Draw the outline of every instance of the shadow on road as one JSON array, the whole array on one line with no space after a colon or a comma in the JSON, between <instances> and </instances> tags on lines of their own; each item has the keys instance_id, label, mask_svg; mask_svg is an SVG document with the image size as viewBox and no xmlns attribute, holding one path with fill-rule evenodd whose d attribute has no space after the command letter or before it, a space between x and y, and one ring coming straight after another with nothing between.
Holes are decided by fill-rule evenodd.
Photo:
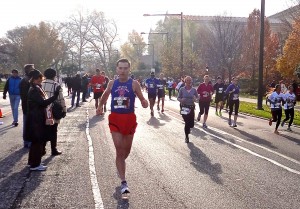
<instances>
[{"instance_id":1,"label":"shadow on road","mask_svg":"<svg viewBox=\"0 0 300 209\"><path fill-rule=\"evenodd\" d=\"M281 134L280 136L281 136L291 141L297 143L295 144L300 145L300 140L292 137L290 136L285 135Z\"/></svg>"},{"instance_id":2,"label":"shadow on road","mask_svg":"<svg viewBox=\"0 0 300 209\"><path fill-rule=\"evenodd\" d=\"M152 126L157 129L160 128L160 127L165 125L165 123L161 123L160 120L159 120L155 117L151 117L147 122L148 125Z\"/></svg>"},{"instance_id":3,"label":"shadow on road","mask_svg":"<svg viewBox=\"0 0 300 209\"><path fill-rule=\"evenodd\" d=\"M7 131L8 130L12 128L14 128L16 127L10 124L6 126L1 126L0 131L1 135L4 135Z\"/></svg>"},{"instance_id":4,"label":"shadow on road","mask_svg":"<svg viewBox=\"0 0 300 209\"><path fill-rule=\"evenodd\" d=\"M129 199L123 199L121 198L120 189L121 189L119 185L118 187L115 188L115 193L114 191L113 197L118 201L117 203L117 207L115 208L120 209L128 209L130 204L129 203Z\"/></svg>"},{"instance_id":5,"label":"shadow on road","mask_svg":"<svg viewBox=\"0 0 300 209\"><path fill-rule=\"evenodd\" d=\"M223 183L222 179L217 175L220 175L222 172L222 168L220 164L218 163L212 164L211 160L197 147L192 143L188 143L188 147L190 150L190 154L192 162L191 163L196 169L198 171L202 173L210 176L211 180L213 180L215 183L220 184L222 185Z\"/></svg>"},{"instance_id":6,"label":"shadow on road","mask_svg":"<svg viewBox=\"0 0 300 209\"><path fill-rule=\"evenodd\" d=\"M268 141L253 135L241 130L242 129L240 129L236 128L238 129L234 129L239 132L244 136L246 137L244 138L243 136L243 139L249 141L260 144L265 145L271 148L276 149L278 148L274 146L273 146L271 142Z\"/></svg>"}]
</instances>

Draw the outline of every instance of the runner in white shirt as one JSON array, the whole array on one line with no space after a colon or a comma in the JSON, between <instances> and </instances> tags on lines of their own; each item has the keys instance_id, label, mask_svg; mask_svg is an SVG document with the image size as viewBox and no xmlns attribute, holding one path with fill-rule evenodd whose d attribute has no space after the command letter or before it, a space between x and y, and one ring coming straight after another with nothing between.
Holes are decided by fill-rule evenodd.
<instances>
[{"instance_id":1,"label":"runner in white shirt","mask_svg":"<svg viewBox=\"0 0 300 209\"><path fill-rule=\"evenodd\" d=\"M271 105L271 110L272 118L269 119L269 124L271 127L272 123L272 122L276 122L276 125L274 133L277 134L279 134L278 130L277 130L281 120L282 114L282 103L284 102L284 98L285 98L284 94L280 93L281 92L281 88L280 84L277 84L275 87L275 91L270 95L268 99Z\"/></svg>"},{"instance_id":2,"label":"runner in white shirt","mask_svg":"<svg viewBox=\"0 0 300 209\"><path fill-rule=\"evenodd\" d=\"M287 131L292 131L290 127L293 122L294 118L294 107L296 103L296 96L294 92L293 86L289 86L288 88L289 90L284 96L285 102L284 106L285 116L286 116L284 120L282 121L281 126L283 127L285 123L285 122L289 120Z\"/></svg>"}]
</instances>

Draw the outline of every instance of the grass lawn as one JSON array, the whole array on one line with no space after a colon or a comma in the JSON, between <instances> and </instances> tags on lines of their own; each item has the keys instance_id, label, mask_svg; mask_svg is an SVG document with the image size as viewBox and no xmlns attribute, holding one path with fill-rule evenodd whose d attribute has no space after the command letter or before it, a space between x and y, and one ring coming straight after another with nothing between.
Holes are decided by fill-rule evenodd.
<instances>
[{"instance_id":1,"label":"grass lawn","mask_svg":"<svg viewBox=\"0 0 300 209\"><path fill-rule=\"evenodd\" d=\"M257 104L253 103L250 103L241 101L240 104L239 112L241 112L257 116L264 118L271 118L271 111L269 107L265 105L263 105L263 109L265 110L257 110L256 108ZM294 121L293 124L298 125L300 125L300 111L295 111ZM286 118L285 117L284 111L283 109L282 119Z\"/></svg>"}]
</instances>

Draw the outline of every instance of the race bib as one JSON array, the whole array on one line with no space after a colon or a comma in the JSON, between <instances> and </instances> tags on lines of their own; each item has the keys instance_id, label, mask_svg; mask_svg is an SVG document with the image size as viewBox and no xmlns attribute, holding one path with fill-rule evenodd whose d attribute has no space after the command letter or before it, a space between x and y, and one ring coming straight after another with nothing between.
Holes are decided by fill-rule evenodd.
<instances>
[{"instance_id":1,"label":"race bib","mask_svg":"<svg viewBox=\"0 0 300 209\"><path fill-rule=\"evenodd\" d=\"M219 88L218 94L219 92L220 94L223 93L223 88Z\"/></svg>"},{"instance_id":2,"label":"race bib","mask_svg":"<svg viewBox=\"0 0 300 209\"><path fill-rule=\"evenodd\" d=\"M191 109L187 107L182 107L180 113L183 115L188 115L191 111Z\"/></svg>"},{"instance_id":3,"label":"race bib","mask_svg":"<svg viewBox=\"0 0 300 209\"><path fill-rule=\"evenodd\" d=\"M150 83L149 86L149 88L154 88L154 84L152 83Z\"/></svg>"},{"instance_id":4,"label":"race bib","mask_svg":"<svg viewBox=\"0 0 300 209\"><path fill-rule=\"evenodd\" d=\"M238 100L239 98L239 94L233 94L233 100Z\"/></svg>"},{"instance_id":5,"label":"race bib","mask_svg":"<svg viewBox=\"0 0 300 209\"><path fill-rule=\"evenodd\" d=\"M127 97L115 97L113 102L115 110L116 109L129 109L130 99Z\"/></svg>"},{"instance_id":6,"label":"race bib","mask_svg":"<svg viewBox=\"0 0 300 209\"><path fill-rule=\"evenodd\" d=\"M278 108L281 106L281 103L275 103L275 107Z\"/></svg>"},{"instance_id":7,"label":"race bib","mask_svg":"<svg viewBox=\"0 0 300 209\"><path fill-rule=\"evenodd\" d=\"M96 89L100 89L101 88L101 84L96 83L98 84L96 84Z\"/></svg>"}]
</instances>

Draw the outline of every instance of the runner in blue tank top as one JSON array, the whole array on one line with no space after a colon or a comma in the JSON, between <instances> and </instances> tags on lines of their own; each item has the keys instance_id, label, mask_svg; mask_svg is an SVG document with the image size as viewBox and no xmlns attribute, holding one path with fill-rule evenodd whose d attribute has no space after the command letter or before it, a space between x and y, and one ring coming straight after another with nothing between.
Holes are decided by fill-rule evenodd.
<instances>
[{"instance_id":1,"label":"runner in blue tank top","mask_svg":"<svg viewBox=\"0 0 300 209\"><path fill-rule=\"evenodd\" d=\"M118 79L110 81L100 100L100 103L96 111L97 115L103 115L103 104L105 104L110 94L111 94L111 113L108 118L109 122L109 126L112 136L116 150L116 165L121 181L121 194L129 193L129 189L126 181L125 174L126 166L125 161L129 154L131 149L133 138L137 125L134 110L135 94L141 102L143 108L148 108L148 101L144 98L141 90L140 85L136 80L132 80L129 76L130 68L130 62L126 59L121 59L117 61L117 69Z\"/></svg>"}]
</instances>

